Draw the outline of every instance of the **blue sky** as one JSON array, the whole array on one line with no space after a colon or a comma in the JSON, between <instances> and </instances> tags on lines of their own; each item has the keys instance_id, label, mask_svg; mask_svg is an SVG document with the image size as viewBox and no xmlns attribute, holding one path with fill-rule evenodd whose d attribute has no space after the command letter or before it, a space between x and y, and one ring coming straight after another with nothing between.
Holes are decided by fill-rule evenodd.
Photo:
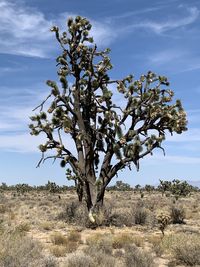
<instances>
[{"instance_id":1,"label":"blue sky","mask_svg":"<svg viewBox=\"0 0 200 267\"><path fill-rule=\"evenodd\" d=\"M5 182L9 184L21 183L38 184L45 184L49 179L60 184L66 184L64 169L61 169L58 162L53 164L49 161L39 168L35 168L40 158L40 153L37 146L45 140L40 137L31 137L27 126L29 122L29 116L33 115L32 109L39 104L48 93L49 88L44 83L49 79L56 79L56 67L55 58L59 55L60 51L53 34L49 30L54 24L65 30L66 20L69 16L80 15L88 18L93 25L92 34L96 43L100 49L111 47L111 60L114 66L111 76L117 80L133 73L136 78L150 70L169 77L171 88L175 93L175 98L181 99L188 116L188 131L181 135L167 136L164 146L166 151L166 157L158 151L154 155L143 160L140 164L140 171L133 170L120 172L118 179L123 180L131 184L156 184L159 179L175 179L200 180L200 60L200 0L170 0L166 1L158 0L151 1L145 0L126 0L94 1L88 0L65 1L59 0L55 1L43 0L0 0L0 103L0 167L1 171L0 182Z\"/></svg>"}]
</instances>

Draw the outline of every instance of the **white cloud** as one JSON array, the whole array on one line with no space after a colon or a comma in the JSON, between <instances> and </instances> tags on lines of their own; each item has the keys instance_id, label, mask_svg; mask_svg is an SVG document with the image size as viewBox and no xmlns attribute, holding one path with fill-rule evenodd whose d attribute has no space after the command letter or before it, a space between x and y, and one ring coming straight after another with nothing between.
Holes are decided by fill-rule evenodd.
<instances>
[{"instance_id":1,"label":"white cloud","mask_svg":"<svg viewBox=\"0 0 200 267\"><path fill-rule=\"evenodd\" d=\"M26 7L21 4L14 4L13 2L5 0L1 0L0 7L0 53L4 53L11 54L27 56L44 58L49 57L51 53L55 48L52 42L56 40L53 35L50 31L52 25L62 26L66 24L66 20L71 14L66 12L59 15L54 19L50 19L46 17L43 13L35 9ZM92 32L96 40L97 44L106 45L113 40L115 35L108 25L95 21L93 21L94 26Z\"/></svg>"},{"instance_id":2,"label":"white cloud","mask_svg":"<svg viewBox=\"0 0 200 267\"><path fill-rule=\"evenodd\" d=\"M110 44L110 43L114 41L117 36L117 32L112 29L109 25L100 23L95 21L91 20L91 22L93 26L91 32L91 34L94 38L95 43L99 44L101 46L106 46Z\"/></svg>"},{"instance_id":3,"label":"white cloud","mask_svg":"<svg viewBox=\"0 0 200 267\"><path fill-rule=\"evenodd\" d=\"M1 38L0 43L0 52L5 53L30 56L45 57L47 56L46 49L44 48L48 47L49 49L48 40L50 39L51 35L49 30L52 25L52 21L46 20L44 16L41 12L31 9L29 9L21 5L17 5L8 1L2 0L0 4L0 34Z\"/></svg>"}]
</instances>

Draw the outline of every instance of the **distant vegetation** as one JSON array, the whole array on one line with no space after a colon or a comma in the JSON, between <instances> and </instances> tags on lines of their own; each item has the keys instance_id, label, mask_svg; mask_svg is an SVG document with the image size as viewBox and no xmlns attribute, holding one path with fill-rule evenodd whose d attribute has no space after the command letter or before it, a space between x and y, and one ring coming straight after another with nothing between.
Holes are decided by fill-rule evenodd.
<instances>
[{"instance_id":1,"label":"distant vegetation","mask_svg":"<svg viewBox=\"0 0 200 267\"><path fill-rule=\"evenodd\" d=\"M150 193L155 191L162 192L163 195L169 196L169 194L170 194L177 197L180 196L186 196L190 194L191 192L195 192L200 191L200 189L189 184L185 181L181 181L177 179L172 180L174 181L168 181L160 180L160 184L157 186L155 186L147 184L143 186L142 186L138 184L136 186L132 187L127 183L122 182L121 180L116 182L116 184L112 186L107 187L107 191L136 191L144 194L145 193ZM28 184L25 183L13 185L7 185L7 184L3 182L0 186L0 191L15 191L22 194L28 192L35 190L36 191L46 191L52 193L59 193L67 191L75 191L76 187L74 186L58 185L54 182L48 181L48 183L44 185L32 186Z\"/></svg>"}]
</instances>

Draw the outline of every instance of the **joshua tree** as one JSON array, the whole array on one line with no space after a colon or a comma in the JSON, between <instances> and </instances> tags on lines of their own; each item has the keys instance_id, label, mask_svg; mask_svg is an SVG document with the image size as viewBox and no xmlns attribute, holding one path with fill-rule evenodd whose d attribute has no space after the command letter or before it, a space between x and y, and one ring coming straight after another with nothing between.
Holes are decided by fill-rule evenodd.
<instances>
[{"instance_id":1,"label":"joshua tree","mask_svg":"<svg viewBox=\"0 0 200 267\"><path fill-rule=\"evenodd\" d=\"M39 146L43 156L37 166L48 158L60 159L61 167L69 166L67 177L74 180L80 201L85 200L87 205L90 220L94 221L93 215L98 207L103 203L105 189L112 179L121 170L134 164L138 170L140 160L157 148L164 150L161 145L167 130L171 133L175 132L179 134L186 130L186 114L183 109L180 100L170 104L174 95L172 90L168 89L169 83L166 77L157 75L150 71L136 80L131 74L122 79L112 80L107 73L112 67L109 56L109 48L102 51L97 50L97 46L92 44L94 39L88 34L92 26L87 19L78 16L74 19L68 19L68 27L67 32L60 33L58 27L54 26L51 30L55 35L61 49L61 55L57 57L58 75L62 88L60 88L55 81L48 80L47 84L51 89L50 93L44 101L33 110L39 109L38 113L31 117L33 123L29 125L32 135L45 134L47 141ZM113 103L112 95L120 94L124 104ZM68 134L76 147L76 153L71 148L71 144L65 141ZM46 152L56 150L52 156ZM46 114L44 105L49 105Z\"/></svg>"},{"instance_id":2,"label":"joshua tree","mask_svg":"<svg viewBox=\"0 0 200 267\"><path fill-rule=\"evenodd\" d=\"M166 194L166 191L171 191L171 181L158 180L160 181L159 187L158 185L158 189L162 192L162 196L165 192Z\"/></svg>"}]
</instances>

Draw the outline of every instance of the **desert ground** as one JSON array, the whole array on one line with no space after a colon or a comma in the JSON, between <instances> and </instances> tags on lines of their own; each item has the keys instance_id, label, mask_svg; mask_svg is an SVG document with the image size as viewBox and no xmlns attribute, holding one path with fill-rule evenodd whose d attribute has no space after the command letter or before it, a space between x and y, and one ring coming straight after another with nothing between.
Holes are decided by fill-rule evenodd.
<instances>
[{"instance_id":1,"label":"desert ground","mask_svg":"<svg viewBox=\"0 0 200 267\"><path fill-rule=\"evenodd\" d=\"M200 192L193 192L189 196L176 199L169 194L163 194L156 191L143 193L131 191L112 191L106 192L104 209L99 213L95 227L90 225L84 204L79 205L75 192L71 191L56 193L33 190L29 192L21 193L14 190L1 190L0 195L0 267L27 267L31 266L52 267L58 266L63 267L91 267L99 266L114 267L127 267L176 266L200 266ZM161 232L162 224L158 219L160 215L169 218Z\"/></svg>"}]
</instances>

